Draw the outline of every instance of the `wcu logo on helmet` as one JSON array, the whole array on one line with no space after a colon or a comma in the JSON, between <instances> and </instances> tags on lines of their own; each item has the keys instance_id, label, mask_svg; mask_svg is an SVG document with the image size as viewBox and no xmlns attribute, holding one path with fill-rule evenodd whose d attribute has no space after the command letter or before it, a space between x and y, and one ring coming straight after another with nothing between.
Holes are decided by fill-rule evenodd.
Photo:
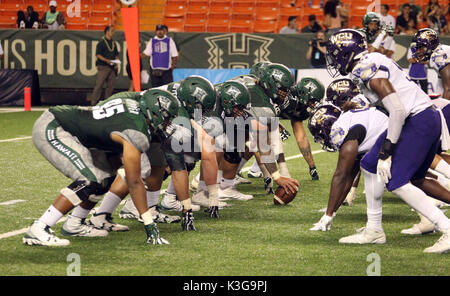
<instances>
[{"instance_id":1,"label":"wcu logo on helmet","mask_svg":"<svg viewBox=\"0 0 450 296\"><path fill-rule=\"evenodd\" d=\"M351 72L351 67L357 59L358 60L367 50L367 44L364 35L355 30L349 29L343 29L333 34L330 38L327 44L326 60L327 64L327 69L329 73L333 78L338 76L339 74L345 76Z\"/></svg>"}]
</instances>

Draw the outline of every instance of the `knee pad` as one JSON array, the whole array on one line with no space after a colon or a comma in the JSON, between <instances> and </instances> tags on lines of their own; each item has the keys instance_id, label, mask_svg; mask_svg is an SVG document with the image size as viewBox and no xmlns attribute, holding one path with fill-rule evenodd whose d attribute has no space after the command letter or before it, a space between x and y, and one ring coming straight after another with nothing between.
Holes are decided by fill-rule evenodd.
<instances>
[{"instance_id":1,"label":"knee pad","mask_svg":"<svg viewBox=\"0 0 450 296\"><path fill-rule=\"evenodd\" d=\"M71 184L67 187L61 190L61 194L63 195L75 206L79 205L82 202L88 200L92 202L98 202L105 193L107 192L115 178L115 175L102 181L102 184L95 182L91 182L86 180L76 181Z\"/></svg>"},{"instance_id":2,"label":"knee pad","mask_svg":"<svg viewBox=\"0 0 450 296\"><path fill-rule=\"evenodd\" d=\"M224 155L224 159L228 162L234 164L239 164L242 158L242 154L238 152L225 152Z\"/></svg>"}]
</instances>

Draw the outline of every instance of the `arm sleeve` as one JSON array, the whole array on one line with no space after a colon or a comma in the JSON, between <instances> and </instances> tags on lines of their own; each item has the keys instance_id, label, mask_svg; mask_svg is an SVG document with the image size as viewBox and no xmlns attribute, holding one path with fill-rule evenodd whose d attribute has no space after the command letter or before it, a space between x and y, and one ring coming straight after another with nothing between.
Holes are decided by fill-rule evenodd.
<instances>
[{"instance_id":1,"label":"arm sleeve","mask_svg":"<svg viewBox=\"0 0 450 296\"><path fill-rule=\"evenodd\" d=\"M353 126L349 131L342 144L343 144L348 141L353 140L357 140L359 145L363 142L366 136L366 128L362 125L358 124L358 125Z\"/></svg>"},{"instance_id":2,"label":"arm sleeve","mask_svg":"<svg viewBox=\"0 0 450 296\"><path fill-rule=\"evenodd\" d=\"M407 115L403 105L395 92L390 94L382 99L383 106L387 109L389 113L389 117L387 137L385 137L391 141L391 143L396 144L399 138Z\"/></svg>"}]
</instances>

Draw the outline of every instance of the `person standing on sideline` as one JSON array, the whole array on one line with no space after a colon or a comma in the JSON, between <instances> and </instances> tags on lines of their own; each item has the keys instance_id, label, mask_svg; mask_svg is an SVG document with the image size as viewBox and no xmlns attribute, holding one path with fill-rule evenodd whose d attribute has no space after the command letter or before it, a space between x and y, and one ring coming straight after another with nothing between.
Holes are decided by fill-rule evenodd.
<instances>
[{"instance_id":1,"label":"person standing on sideline","mask_svg":"<svg viewBox=\"0 0 450 296\"><path fill-rule=\"evenodd\" d=\"M164 25L160 24L156 26L155 36L151 39L149 41L143 53L141 53L141 58L150 58L150 78L152 87L158 87L173 82L173 78L172 71L176 66L178 59L178 52L174 40L165 34L166 30Z\"/></svg>"},{"instance_id":2,"label":"person standing on sideline","mask_svg":"<svg viewBox=\"0 0 450 296\"><path fill-rule=\"evenodd\" d=\"M105 34L97 45L96 50L96 55L97 59L96 64L98 72L96 82L91 99L90 98L91 105L96 105L100 99L101 94L104 82L106 84L105 95L104 97L106 98L110 97L113 93L114 87L114 81L116 77L118 72L118 68L117 63L114 62L118 60L118 52L117 47L113 39L115 31L114 26L106 26L104 32Z\"/></svg>"}]
</instances>

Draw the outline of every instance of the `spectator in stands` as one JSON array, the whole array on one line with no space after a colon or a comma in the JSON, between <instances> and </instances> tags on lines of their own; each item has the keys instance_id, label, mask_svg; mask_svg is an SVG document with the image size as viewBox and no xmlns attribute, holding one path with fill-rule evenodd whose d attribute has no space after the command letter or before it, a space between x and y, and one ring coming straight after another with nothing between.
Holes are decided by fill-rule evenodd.
<instances>
[{"instance_id":1,"label":"spectator in stands","mask_svg":"<svg viewBox=\"0 0 450 296\"><path fill-rule=\"evenodd\" d=\"M23 11L18 11L17 25L19 29L29 29L33 28L34 29L38 29L39 27L39 15L34 9L31 5L27 7L27 10L25 14Z\"/></svg>"},{"instance_id":2,"label":"spectator in stands","mask_svg":"<svg viewBox=\"0 0 450 296\"><path fill-rule=\"evenodd\" d=\"M403 13L397 17L397 30L396 28L397 33L402 34L406 34L410 35L411 31L416 30L417 30L417 21L411 12L411 6L408 4L404 4L403 7Z\"/></svg>"},{"instance_id":3,"label":"spectator in stands","mask_svg":"<svg viewBox=\"0 0 450 296\"><path fill-rule=\"evenodd\" d=\"M57 11L56 12L57 2L53 0L49 2L50 10L44 13L44 14L41 20L42 28L47 29L54 30L61 29L65 29L66 21L63 14Z\"/></svg>"},{"instance_id":4,"label":"spectator in stands","mask_svg":"<svg viewBox=\"0 0 450 296\"><path fill-rule=\"evenodd\" d=\"M445 28L446 24L446 20L444 15L443 15L441 7L439 4L438 0L429 0L429 2L426 6L424 10L425 17L429 28L431 28L438 32L440 32L442 28Z\"/></svg>"},{"instance_id":5,"label":"spectator in stands","mask_svg":"<svg viewBox=\"0 0 450 296\"><path fill-rule=\"evenodd\" d=\"M396 21L393 15L388 14L389 9L389 5L385 4L382 4L380 8L380 23L382 28L384 25L388 25L394 28L396 27Z\"/></svg>"},{"instance_id":6,"label":"spectator in stands","mask_svg":"<svg viewBox=\"0 0 450 296\"><path fill-rule=\"evenodd\" d=\"M118 64L119 62L118 57L119 53L118 52L117 47L113 38L115 31L114 26L107 26L104 30L104 35L97 45L96 50L96 55L97 59L96 64L98 72L97 75L96 82L91 99L91 105L96 105L100 99L103 86L104 82L106 84L105 95L105 99L111 96L113 92L114 88L114 82L118 72Z\"/></svg>"},{"instance_id":7,"label":"spectator in stands","mask_svg":"<svg viewBox=\"0 0 450 296\"><path fill-rule=\"evenodd\" d=\"M416 23L422 20L422 11L421 7L415 4L415 0L409 0L409 3L402 4L399 9L398 14L398 15L402 15L404 6L408 4L409 5L411 10L410 11L411 16L416 20Z\"/></svg>"},{"instance_id":8,"label":"spectator in stands","mask_svg":"<svg viewBox=\"0 0 450 296\"><path fill-rule=\"evenodd\" d=\"M309 47L306 55L306 59L311 61L311 68L326 68L326 62L325 58L326 50L326 44L325 35L323 31L319 31L317 32L316 33L315 38L310 41L309 43Z\"/></svg>"},{"instance_id":9,"label":"spectator in stands","mask_svg":"<svg viewBox=\"0 0 450 296\"><path fill-rule=\"evenodd\" d=\"M420 86L422 90L426 93L428 93L428 89L427 70L426 64L428 64L428 61L424 62L420 62L417 58L412 57L411 45L408 50L407 57L408 62L410 63L409 71L409 75L410 79Z\"/></svg>"},{"instance_id":10,"label":"spectator in stands","mask_svg":"<svg viewBox=\"0 0 450 296\"><path fill-rule=\"evenodd\" d=\"M308 19L309 21L308 25L304 27L301 31L303 33L315 33L319 31L322 31L322 27L321 26L316 20L316 16L314 15L309 15Z\"/></svg>"},{"instance_id":11,"label":"spectator in stands","mask_svg":"<svg viewBox=\"0 0 450 296\"><path fill-rule=\"evenodd\" d=\"M348 17L348 10L342 6L339 0L330 0L325 3L324 10L325 20L323 24L327 31L327 33L332 34L338 31L342 28L342 23L344 19Z\"/></svg>"},{"instance_id":12,"label":"spectator in stands","mask_svg":"<svg viewBox=\"0 0 450 296\"><path fill-rule=\"evenodd\" d=\"M150 76L152 87L157 87L173 82L173 76L172 71L176 66L178 59L178 52L174 40L166 35L164 25L160 24L156 26L155 36L149 40L145 49L141 54L141 58L150 58Z\"/></svg>"},{"instance_id":13,"label":"spectator in stands","mask_svg":"<svg viewBox=\"0 0 450 296\"><path fill-rule=\"evenodd\" d=\"M299 31L297 27L297 17L295 16L289 16L288 21L288 25L283 27L280 31L279 33L282 34L295 34L299 33Z\"/></svg>"}]
</instances>

